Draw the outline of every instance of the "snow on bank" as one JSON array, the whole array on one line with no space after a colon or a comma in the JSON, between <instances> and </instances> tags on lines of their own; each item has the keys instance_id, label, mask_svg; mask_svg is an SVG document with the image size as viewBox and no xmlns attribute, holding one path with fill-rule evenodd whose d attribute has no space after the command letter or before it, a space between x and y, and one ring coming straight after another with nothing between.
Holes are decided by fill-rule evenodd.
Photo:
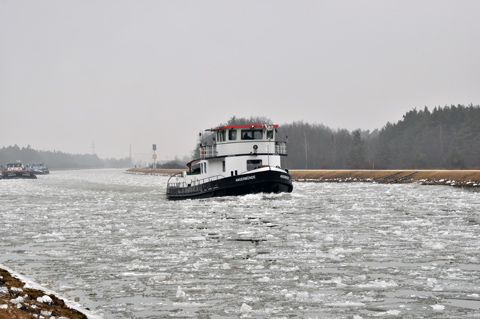
<instances>
[{"instance_id":1,"label":"snow on bank","mask_svg":"<svg viewBox=\"0 0 480 319\"><path fill-rule=\"evenodd\" d=\"M44 287L30 279L25 277L6 266L0 263L0 268L5 270L9 272L11 276L16 278L25 283L24 288L28 288L42 291L46 294L42 297L37 298L37 301L43 303L52 303L52 299L47 295L54 295L58 297L56 298L62 299L69 308L76 310L84 314L90 319L102 319L103 317L88 310L81 307L77 302L71 301L61 296L57 293ZM20 299L14 299L10 301L13 303L22 303L24 298ZM0 309L7 309L9 305L1 305L5 307ZM18 289L20 288L12 287L12 290ZM1 287L7 289L7 294L9 288Z\"/></svg>"}]
</instances>

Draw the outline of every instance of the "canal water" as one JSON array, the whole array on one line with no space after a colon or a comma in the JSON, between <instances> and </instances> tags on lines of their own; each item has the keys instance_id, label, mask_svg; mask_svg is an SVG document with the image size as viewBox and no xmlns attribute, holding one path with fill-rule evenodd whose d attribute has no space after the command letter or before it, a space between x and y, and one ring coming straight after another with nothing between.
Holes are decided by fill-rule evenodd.
<instances>
[{"instance_id":1,"label":"canal water","mask_svg":"<svg viewBox=\"0 0 480 319\"><path fill-rule=\"evenodd\" d=\"M35 180L0 180L0 264L89 311L91 318L461 318L480 318L480 192L445 186L423 186L418 184L388 185L369 183L294 183L294 192L287 194L263 194L202 200L168 201L164 195L168 177L127 174L123 169L56 171Z\"/></svg>"}]
</instances>

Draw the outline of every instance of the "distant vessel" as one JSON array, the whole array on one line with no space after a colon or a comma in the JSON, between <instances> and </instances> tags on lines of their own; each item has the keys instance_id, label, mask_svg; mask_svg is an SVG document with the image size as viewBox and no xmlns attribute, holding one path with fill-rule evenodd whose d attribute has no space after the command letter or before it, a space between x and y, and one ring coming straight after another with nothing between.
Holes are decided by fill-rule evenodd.
<instances>
[{"instance_id":1,"label":"distant vessel","mask_svg":"<svg viewBox=\"0 0 480 319\"><path fill-rule=\"evenodd\" d=\"M281 169L281 156L287 156L286 142L275 141L278 125L253 124L251 125L239 125L223 126L206 130L212 134L210 143L200 144L200 157L186 164L189 170L171 176L168 181L166 195L168 199L176 200L177 199L204 198L218 196L232 196L256 193L272 193L291 192L293 188L291 176L287 169Z\"/></svg>"},{"instance_id":2,"label":"distant vessel","mask_svg":"<svg viewBox=\"0 0 480 319\"><path fill-rule=\"evenodd\" d=\"M1 177L3 179L7 179L24 178L35 179L37 178L35 174L24 167L22 163L18 162L14 163L11 163L7 164L5 168L3 167L2 166Z\"/></svg>"},{"instance_id":3,"label":"distant vessel","mask_svg":"<svg viewBox=\"0 0 480 319\"><path fill-rule=\"evenodd\" d=\"M35 174L37 175L42 174L49 174L49 170L45 164L43 163L34 163L29 166L29 170Z\"/></svg>"}]
</instances>

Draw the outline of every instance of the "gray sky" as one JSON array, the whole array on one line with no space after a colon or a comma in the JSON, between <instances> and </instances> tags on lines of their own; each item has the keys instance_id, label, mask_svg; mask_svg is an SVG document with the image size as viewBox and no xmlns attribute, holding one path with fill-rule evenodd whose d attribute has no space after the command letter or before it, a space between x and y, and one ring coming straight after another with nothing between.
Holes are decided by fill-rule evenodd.
<instances>
[{"instance_id":1,"label":"gray sky","mask_svg":"<svg viewBox=\"0 0 480 319\"><path fill-rule=\"evenodd\" d=\"M131 144L132 154L151 153L151 144L156 143L160 160L189 154L194 147L199 131L225 122L231 117L265 116L280 124L301 121L324 124L334 129L381 129L388 121L397 122L408 110L455 104L480 104L480 0L424 1L352 0L312 1L256 0L178 1L142 0L128 1L0 0L0 147L16 144L42 150L58 150L70 153L92 153L92 142L100 158L128 156Z\"/></svg>"}]
</instances>

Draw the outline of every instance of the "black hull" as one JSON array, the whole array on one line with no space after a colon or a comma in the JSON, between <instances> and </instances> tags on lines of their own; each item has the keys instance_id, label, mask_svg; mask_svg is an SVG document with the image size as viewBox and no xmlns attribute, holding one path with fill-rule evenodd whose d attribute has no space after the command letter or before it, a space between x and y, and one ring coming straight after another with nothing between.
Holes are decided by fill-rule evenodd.
<instances>
[{"instance_id":1,"label":"black hull","mask_svg":"<svg viewBox=\"0 0 480 319\"><path fill-rule=\"evenodd\" d=\"M37 176L33 173L25 171L21 171L23 172L2 172L2 174L0 177L0 179L37 179Z\"/></svg>"},{"instance_id":2,"label":"black hull","mask_svg":"<svg viewBox=\"0 0 480 319\"><path fill-rule=\"evenodd\" d=\"M196 199L213 197L232 196L260 193L274 193L291 192L293 188L290 174L273 170L269 170L248 174L228 177L221 179L212 181L196 186L175 188L171 187L167 188L167 198L171 200L192 199Z\"/></svg>"}]
</instances>

